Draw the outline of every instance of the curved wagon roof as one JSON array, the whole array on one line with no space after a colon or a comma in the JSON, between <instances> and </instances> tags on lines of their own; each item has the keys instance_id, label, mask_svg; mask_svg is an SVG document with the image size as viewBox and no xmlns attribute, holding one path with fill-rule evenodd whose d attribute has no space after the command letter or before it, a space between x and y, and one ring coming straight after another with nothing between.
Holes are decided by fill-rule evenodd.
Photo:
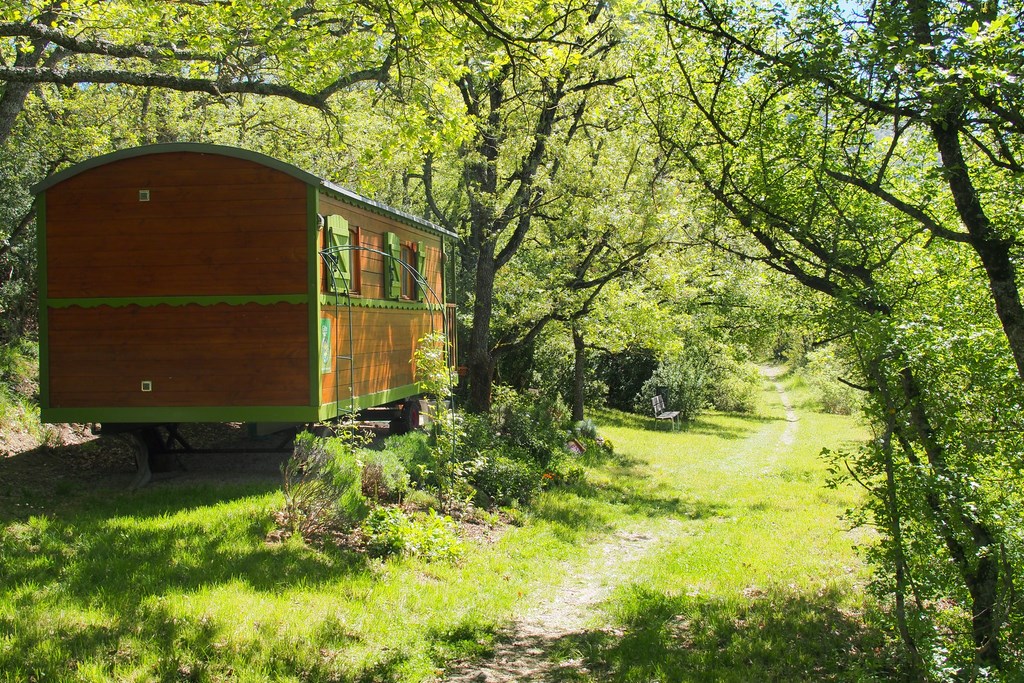
<instances>
[{"instance_id":1,"label":"curved wagon roof","mask_svg":"<svg viewBox=\"0 0 1024 683\"><path fill-rule=\"evenodd\" d=\"M91 169L122 160L150 155L183 152L226 156L250 161L284 173L306 184L317 188L359 207L426 231L447 237L458 238L456 234L438 224L366 197L319 177L293 165L255 151L229 146L200 143L178 142L142 146L121 150L93 158L70 167L32 186L32 192L37 195L68 179Z\"/></svg>"}]
</instances>

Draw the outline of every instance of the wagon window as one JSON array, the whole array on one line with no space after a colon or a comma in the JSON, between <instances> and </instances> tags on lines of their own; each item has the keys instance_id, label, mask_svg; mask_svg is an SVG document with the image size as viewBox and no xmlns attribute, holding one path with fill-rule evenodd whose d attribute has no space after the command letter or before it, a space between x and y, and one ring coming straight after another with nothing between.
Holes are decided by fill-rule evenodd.
<instances>
[{"instance_id":1,"label":"wagon window","mask_svg":"<svg viewBox=\"0 0 1024 683\"><path fill-rule=\"evenodd\" d=\"M330 291L343 292L348 290L350 283L350 262L351 252L349 248L350 238L348 223L344 218L338 215L328 215L327 220L327 228L329 243L329 257L327 261L330 266L327 282Z\"/></svg>"}]
</instances>

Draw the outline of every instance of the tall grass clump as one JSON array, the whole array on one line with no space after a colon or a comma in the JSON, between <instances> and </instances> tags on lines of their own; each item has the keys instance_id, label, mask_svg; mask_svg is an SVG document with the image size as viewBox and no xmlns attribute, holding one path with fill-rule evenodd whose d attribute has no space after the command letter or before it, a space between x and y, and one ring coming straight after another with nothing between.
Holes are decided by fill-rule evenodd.
<instances>
[{"instance_id":1,"label":"tall grass clump","mask_svg":"<svg viewBox=\"0 0 1024 683\"><path fill-rule=\"evenodd\" d=\"M23 342L19 344L10 345L0 344L0 419L5 430L15 426L28 428L28 421L23 417L31 417L31 410L38 387L35 376L37 362L37 348Z\"/></svg>"}]
</instances>

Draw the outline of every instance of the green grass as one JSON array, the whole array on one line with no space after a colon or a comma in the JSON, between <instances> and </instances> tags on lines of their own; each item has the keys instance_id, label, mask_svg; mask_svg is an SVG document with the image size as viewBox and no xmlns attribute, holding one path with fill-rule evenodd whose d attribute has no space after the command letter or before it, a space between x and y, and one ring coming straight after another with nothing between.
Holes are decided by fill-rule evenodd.
<instances>
[{"instance_id":1,"label":"green grass","mask_svg":"<svg viewBox=\"0 0 1024 683\"><path fill-rule=\"evenodd\" d=\"M38 344L31 342L23 341L14 345L0 344L0 455L4 454L8 439L18 435L38 443L47 443L55 437L51 427L41 424L37 394L38 390Z\"/></svg>"},{"instance_id":2,"label":"green grass","mask_svg":"<svg viewBox=\"0 0 1024 683\"><path fill-rule=\"evenodd\" d=\"M765 387L760 418L731 415L705 415L677 433L652 430L649 420L613 413L602 415L603 431L647 473L646 489L676 502L676 526L660 548L638 567L632 582L620 586L604 606L605 621L615 628L565 639L558 649L583 661L591 674L566 673L563 679L631 681L891 680L898 672L887 668L884 638L867 624L871 607L862 590L867 571L852 545L865 534L851 534L839 518L858 500L856 491L825 489L826 465L818 456L822 447L850 446L868 436L854 419L801 411L789 444L782 437L791 426L773 389ZM806 406L805 388L790 379L793 405Z\"/></svg>"},{"instance_id":3,"label":"green grass","mask_svg":"<svg viewBox=\"0 0 1024 683\"><path fill-rule=\"evenodd\" d=\"M595 416L623 458L591 467L587 485L545 492L495 544L475 544L460 563L427 563L413 559L380 561L340 549L315 549L294 541L271 545L264 541L283 499L273 482L196 487L163 483L134 494L89 490L87 483L65 490L43 515L0 509L0 681L50 680L61 681L435 681L451 659L486 656L504 626L532 605L552 597L564 577L587 563L618 529L643 529L661 540L596 613L592 630L554 640L548 657L583 664L560 671L565 680L662 681L749 680L866 680L874 676L880 639L865 623L861 583L865 573L837 516L855 501L853 492L825 491L818 451L866 436L852 419L802 413L792 448L778 445L787 424L773 392L766 392L761 416L711 414L672 434L649 419L608 411Z\"/></svg>"},{"instance_id":4,"label":"green grass","mask_svg":"<svg viewBox=\"0 0 1024 683\"><path fill-rule=\"evenodd\" d=\"M280 495L264 486L190 489L167 486L131 495L82 496L58 513L21 520L4 518L0 547L0 680L425 680L433 677L448 657L479 651L521 599L541 582L556 580L559 562L578 553L587 528L574 522L542 521L510 530L499 543L476 550L461 564L369 560L365 556L340 550L316 550L298 543L266 544L272 512L282 504Z\"/></svg>"}]
</instances>

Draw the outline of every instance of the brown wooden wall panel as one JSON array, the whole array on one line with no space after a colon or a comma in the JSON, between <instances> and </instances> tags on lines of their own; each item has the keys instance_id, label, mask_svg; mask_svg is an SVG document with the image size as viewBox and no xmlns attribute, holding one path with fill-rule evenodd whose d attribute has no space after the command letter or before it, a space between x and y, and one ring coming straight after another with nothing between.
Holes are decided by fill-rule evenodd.
<instances>
[{"instance_id":1,"label":"brown wooden wall panel","mask_svg":"<svg viewBox=\"0 0 1024 683\"><path fill-rule=\"evenodd\" d=\"M347 355L352 351L353 361L334 360L334 372L322 375L322 402L328 403L349 398L349 385L350 367L355 366L355 395L361 396L415 383L415 369L412 360L417 341L431 331L431 314L423 310L351 308L354 342L350 347L348 339L348 311L343 306L337 313L332 309L324 309L321 316L332 319L332 343L336 356ZM433 313L434 329L443 330L440 313Z\"/></svg>"},{"instance_id":2,"label":"brown wooden wall panel","mask_svg":"<svg viewBox=\"0 0 1024 683\"><path fill-rule=\"evenodd\" d=\"M238 406L293 406L309 404L309 370L308 307L304 304L247 305L233 306L220 304L211 306L182 306L66 308L49 310L50 406L56 408L87 407ZM153 392L141 392L141 381L152 381Z\"/></svg>"},{"instance_id":3,"label":"brown wooden wall panel","mask_svg":"<svg viewBox=\"0 0 1024 683\"><path fill-rule=\"evenodd\" d=\"M46 190L47 296L51 298L74 298L296 294L307 291L307 186L298 179L255 162L213 154L182 152L149 155L120 160L87 170ZM139 202L139 189L150 190L150 201Z\"/></svg>"}]
</instances>

